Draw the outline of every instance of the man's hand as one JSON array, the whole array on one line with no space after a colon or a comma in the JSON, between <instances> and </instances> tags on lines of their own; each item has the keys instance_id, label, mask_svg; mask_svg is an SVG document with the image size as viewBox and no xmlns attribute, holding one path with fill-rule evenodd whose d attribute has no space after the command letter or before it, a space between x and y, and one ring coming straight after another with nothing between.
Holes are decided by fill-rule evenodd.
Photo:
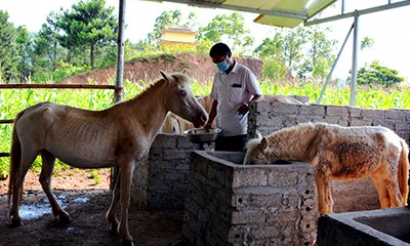
<instances>
[{"instance_id":1,"label":"man's hand","mask_svg":"<svg viewBox=\"0 0 410 246\"><path fill-rule=\"evenodd\" d=\"M249 110L249 108L247 104L243 103L238 109L238 114L242 115L246 114Z\"/></svg>"}]
</instances>

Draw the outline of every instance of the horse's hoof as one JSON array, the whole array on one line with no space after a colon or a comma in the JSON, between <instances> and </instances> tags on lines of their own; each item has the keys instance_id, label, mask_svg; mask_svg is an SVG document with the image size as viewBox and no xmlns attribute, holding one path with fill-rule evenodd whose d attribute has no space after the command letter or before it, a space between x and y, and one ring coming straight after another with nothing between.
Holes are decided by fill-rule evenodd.
<instances>
[{"instance_id":1,"label":"horse's hoof","mask_svg":"<svg viewBox=\"0 0 410 246\"><path fill-rule=\"evenodd\" d=\"M119 227L112 225L111 228L111 234L115 236L119 233L118 232L117 228Z\"/></svg>"},{"instance_id":2,"label":"horse's hoof","mask_svg":"<svg viewBox=\"0 0 410 246\"><path fill-rule=\"evenodd\" d=\"M21 220L12 220L11 227L17 227L22 226L22 224Z\"/></svg>"},{"instance_id":3,"label":"horse's hoof","mask_svg":"<svg viewBox=\"0 0 410 246\"><path fill-rule=\"evenodd\" d=\"M59 218L59 222L62 224L69 224L71 221L71 217L69 216L60 216Z\"/></svg>"},{"instance_id":4,"label":"horse's hoof","mask_svg":"<svg viewBox=\"0 0 410 246\"><path fill-rule=\"evenodd\" d=\"M125 246L134 246L134 242L131 240L122 240L122 245Z\"/></svg>"}]
</instances>

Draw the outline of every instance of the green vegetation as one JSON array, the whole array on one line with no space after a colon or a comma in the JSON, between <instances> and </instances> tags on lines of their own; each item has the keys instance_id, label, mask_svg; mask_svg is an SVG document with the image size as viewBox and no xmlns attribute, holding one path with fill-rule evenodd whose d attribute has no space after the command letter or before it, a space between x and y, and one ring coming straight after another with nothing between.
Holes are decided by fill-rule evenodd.
<instances>
[{"instance_id":1,"label":"green vegetation","mask_svg":"<svg viewBox=\"0 0 410 246\"><path fill-rule=\"evenodd\" d=\"M30 106L43 101L48 101L91 110L100 110L111 106L113 102L113 92L109 90L68 90L46 89L22 89L12 90L6 89L0 91L0 104L2 107L0 114L0 119L13 119L16 113ZM405 87L390 88L357 86L357 107L378 109L399 108L410 109L410 97L408 97L410 91ZM293 95L302 95L309 96L313 104L318 97L323 85L320 83L275 83L266 80L261 82L263 94ZM347 87L328 86L321 102L322 104L339 105L348 105L350 97L350 89ZM12 127L12 124L0 124L0 152L8 152L10 148ZM137 84L126 81L124 82L125 90L124 100L132 98L146 88L146 83L142 82ZM211 82L201 83L195 82L191 87L195 95L199 96L209 94L211 87ZM8 174L9 158L5 158L0 158L0 178L4 177ZM33 166L34 169L39 169L41 161L38 157ZM91 173L90 176L97 181L98 177ZM61 167L61 163L57 163L57 170Z\"/></svg>"},{"instance_id":2,"label":"green vegetation","mask_svg":"<svg viewBox=\"0 0 410 246\"><path fill-rule=\"evenodd\" d=\"M274 33L255 46L251 31L246 28L242 14L238 13L216 15L209 23L199 23L196 15L193 11L184 19L180 10L167 10L156 18L152 31L143 39L134 44L129 40L125 41L124 61L136 61L157 63L174 63L178 54L189 52L207 55L211 46L220 41L230 43L235 56L242 55L250 55L263 60L262 72L265 79L261 81L263 93L268 94L309 96L314 104L324 84L314 81L323 81L329 72L335 57L336 41L328 38L330 29L321 30L319 26L288 29L274 28ZM115 42L118 30L113 7L106 7L106 0L86 0L80 1L69 8L49 13L45 22L37 33L31 33L23 26L16 26L9 21L9 14L5 11L0 10L0 83L55 83L71 76L97 68L115 65L117 48ZM16 90L0 90L0 119L13 119L16 113L39 102L48 101L91 110L99 110L111 106L113 102L113 92L106 90L93 90L20 89ZM377 61L358 70L357 106L364 108L386 109L391 108L410 108L409 88L397 84L404 79L398 76L398 71L380 65ZM163 29L170 26L188 28L197 32L196 39L198 46L194 49L183 50L182 46L172 49L158 46ZM320 103L332 105L348 105L350 100L350 88L329 85ZM10 147L12 124L0 124L0 152L8 152ZM147 84L143 81L133 83L125 81L125 100L138 94ZM200 83L196 82L192 88L196 95L207 95L212 87L210 82ZM9 158L0 158L0 179L8 173ZM361 42L361 49L371 49L375 41L367 35ZM189 64L180 61L179 66L182 70ZM90 177L98 181L98 174L91 172ZM38 158L32 168L39 168L40 159ZM59 162L56 170L68 167ZM295 82L290 82L286 79L293 77Z\"/></svg>"}]
</instances>

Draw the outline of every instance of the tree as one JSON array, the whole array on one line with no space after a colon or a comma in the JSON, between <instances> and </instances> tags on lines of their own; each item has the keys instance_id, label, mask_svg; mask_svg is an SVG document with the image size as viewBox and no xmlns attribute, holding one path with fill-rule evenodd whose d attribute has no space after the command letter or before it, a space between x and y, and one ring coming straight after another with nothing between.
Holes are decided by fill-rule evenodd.
<instances>
[{"instance_id":1,"label":"tree","mask_svg":"<svg viewBox=\"0 0 410 246\"><path fill-rule=\"evenodd\" d=\"M55 71L57 67L58 40L58 36L59 28L57 24L60 17L60 15L55 12L51 12L46 19L47 22L43 24L40 30L37 34L34 41L34 51L36 55L41 56L46 55L52 64L52 71Z\"/></svg>"},{"instance_id":2,"label":"tree","mask_svg":"<svg viewBox=\"0 0 410 246\"><path fill-rule=\"evenodd\" d=\"M17 68L20 57L19 57L15 41L16 41L18 34L12 23L8 22L9 16L7 12L0 10L0 73L1 77L7 81L14 79L18 79L18 70Z\"/></svg>"},{"instance_id":3,"label":"tree","mask_svg":"<svg viewBox=\"0 0 410 246\"><path fill-rule=\"evenodd\" d=\"M222 39L226 40L230 40L233 44L231 49L238 49L250 47L253 44L254 40L250 34L250 30L245 28L243 15L237 12L235 12L229 15L225 14L221 14L216 16L212 20L207 26L200 28L197 37L198 41L202 39L208 39L215 43L223 41Z\"/></svg>"},{"instance_id":4,"label":"tree","mask_svg":"<svg viewBox=\"0 0 410 246\"><path fill-rule=\"evenodd\" d=\"M295 72L299 69L298 65L301 61L305 54L303 52L303 47L309 40L309 31L299 26L295 29L287 33L284 37L282 43L282 56L286 66L291 73Z\"/></svg>"},{"instance_id":5,"label":"tree","mask_svg":"<svg viewBox=\"0 0 410 246\"><path fill-rule=\"evenodd\" d=\"M390 86L394 84L394 83L398 83L404 81L404 78L398 76L398 71L384 66L380 65L378 61L374 61L370 64L367 64L363 67L359 69L357 77L357 83L362 85L367 84L374 84L372 83L380 84L386 86Z\"/></svg>"},{"instance_id":6,"label":"tree","mask_svg":"<svg viewBox=\"0 0 410 246\"><path fill-rule=\"evenodd\" d=\"M29 33L27 29L21 26L17 28L17 30L16 47L18 51L19 57L20 58L18 63L17 68L19 72L19 81L22 81L26 79L31 76L32 72L32 64L31 57L33 53L32 46L32 38Z\"/></svg>"},{"instance_id":7,"label":"tree","mask_svg":"<svg viewBox=\"0 0 410 246\"><path fill-rule=\"evenodd\" d=\"M114 8L112 7L105 8L105 0L90 0L86 2L81 1L77 4L72 6L72 10L65 10L56 25L63 31L63 34L57 36L58 39L61 45L71 51L75 51L77 49L84 49L84 47L88 46L90 50L90 63L92 70L94 67L94 53L97 45L106 45L115 42L118 30L116 18L113 14Z\"/></svg>"},{"instance_id":8,"label":"tree","mask_svg":"<svg viewBox=\"0 0 410 246\"><path fill-rule=\"evenodd\" d=\"M374 43L374 39L371 38L367 36L365 36L361 42L360 47L361 51L362 50L373 47Z\"/></svg>"},{"instance_id":9,"label":"tree","mask_svg":"<svg viewBox=\"0 0 410 246\"><path fill-rule=\"evenodd\" d=\"M273 39L269 38L265 38L262 42L254 51L254 53L264 60L262 68L263 76L266 78L274 79L274 80L287 78L285 77L288 71L282 59L282 46L283 38L280 32L277 32Z\"/></svg>"},{"instance_id":10,"label":"tree","mask_svg":"<svg viewBox=\"0 0 410 246\"><path fill-rule=\"evenodd\" d=\"M181 19L181 15L182 15L181 11L177 9L178 10L170 10L162 12L155 20L154 28L153 31L148 34L146 42L147 43L156 47L158 46L158 42L162 36L162 32L165 28L169 26L173 26L175 27L180 25Z\"/></svg>"},{"instance_id":11,"label":"tree","mask_svg":"<svg viewBox=\"0 0 410 246\"><path fill-rule=\"evenodd\" d=\"M290 30L278 29L273 38L265 38L259 46L254 51L254 53L263 59L271 59L268 64L273 64L272 61L276 61L275 67L281 68L281 64L284 64L289 72L298 74L301 79L305 78L307 73L316 76L323 77L329 73L331 65L335 58L331 51L336 43L336 40L330 40L325 36L330 29L323 31L316 29L297 27L296 29Z\"/></svg>"}]
</instances>

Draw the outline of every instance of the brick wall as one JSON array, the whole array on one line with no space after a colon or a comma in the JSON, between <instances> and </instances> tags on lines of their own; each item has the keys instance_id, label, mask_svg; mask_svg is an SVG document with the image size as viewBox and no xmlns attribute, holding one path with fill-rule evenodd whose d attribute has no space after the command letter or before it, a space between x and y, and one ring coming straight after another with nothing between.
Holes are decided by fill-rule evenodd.
<instances>
[{"instance_id":1,"label":"brick wall","mask_svg":"<svg viewBox=\"0 0 410 246\"><path fill-rule=\"evenodd\" d=\"M188 180L190 156L193 150L198 149L199 146L192 144L184 135L166 134L158 134L151 147L149 154L146 159L138 164L134 171L132 193L131 198L134 205L144 208L156 210L183 210L185 194Z\"/></svg>"},{"instance_id":2,"label":"brick wall","mask_svg":"<svg viewBox=\"0 0 410 246\"><path fill-rule=\"evenodd\" d=\"M277 130L288 127L307 122L324 122L346 126L375 126L380 125L391 129L396 132L399 136L403 138L409 143L410 139L410 110L395 109L387 110L364 109L355 107L343 106L319 105L312 104L310 105L303 105L285 104L274 102L261 102L250 104L248 136L254 137L256 130L260 131L263 135L267 135Z\"/></svg>"}]
</instances>

